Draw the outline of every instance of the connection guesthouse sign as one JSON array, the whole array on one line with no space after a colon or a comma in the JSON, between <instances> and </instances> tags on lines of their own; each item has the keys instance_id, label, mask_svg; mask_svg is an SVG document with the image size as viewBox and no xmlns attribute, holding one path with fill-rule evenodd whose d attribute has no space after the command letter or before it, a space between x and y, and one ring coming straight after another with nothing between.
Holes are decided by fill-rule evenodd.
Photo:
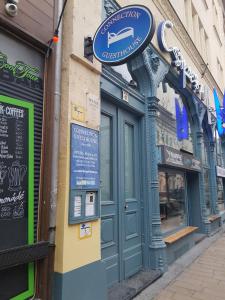
<instances>
[{"instance_id":1,"label":"connection guesthouse sign","mask_svg":"<svg viewBox=\"0 0 225 300\"><path fill-rule=\"evenodd\" d=\"M108 17L99 27L94 37L93 46L94 55L100 62L111 65L117 65L125 63L126 61L144 50L152 38L155 30L155 25L153 17L150 11L146 7L137 5L127 6L117 11Z\"/></svg>"}]
</instances>

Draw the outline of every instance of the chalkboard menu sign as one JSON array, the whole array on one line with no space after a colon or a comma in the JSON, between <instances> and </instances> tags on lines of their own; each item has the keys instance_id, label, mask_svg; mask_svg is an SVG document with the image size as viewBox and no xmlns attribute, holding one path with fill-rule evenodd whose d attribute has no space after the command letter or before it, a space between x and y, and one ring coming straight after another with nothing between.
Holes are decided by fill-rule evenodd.
<instances>
[{"instance_id":1,"label":"chalkboard menu sign","mask_svg":"<svg viewBox=\"0 0 225 300\"><path fill-rule=\"evenodd\" d=\"M11 98L4 96L0 96L0 251L15 247L33 243L34 239L33 212L33 189L34 147L34 113L33 104L20 100ZM33 277L33 267L31 265L22 267L27 270L27 277ZM0 282L4 283L4 276L2 277L0 272ZM7 294L8 300L12 296ZM0 299L2 292L0 290ZM26 293L29 291L22 291ZM29 290L29 286L26 288Z\"/></svg>"}]
</instances>

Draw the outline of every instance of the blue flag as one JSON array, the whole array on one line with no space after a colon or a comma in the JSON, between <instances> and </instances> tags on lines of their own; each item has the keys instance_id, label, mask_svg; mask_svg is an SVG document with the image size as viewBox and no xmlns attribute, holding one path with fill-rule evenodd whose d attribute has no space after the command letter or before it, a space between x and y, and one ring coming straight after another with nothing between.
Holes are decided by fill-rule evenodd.
<instances>
[{"instance_id":1,"label":"blue flag","mask_svg":"<svg viewBox=\"0 0 225 300\"><path fill-rule=\"evenodd\" d=\"M179 103L179 102L177 98L175 98L175 103L176 117L176 121L177 139L180 141L184 139L188 139L189 138L188 129L188 116L187 111L184 105L183 106L182 110Z\"/></svg>"},{"instance_id":2,"label":"blue flag","mask_svg":"<svg viewBox=\"0 0 225 300\"><path fill-rule=\"evenodd\" d=\"M225 124L225 92L224 94L223 101L223 105L221 108L220 104L219 97L218 97L216 89L214 88L213 92L214 96L215 107L216 111L217 121L217 129L219 136L223 136L225 133L225 128L223 127Z\"/></svg>"}]
</instances>

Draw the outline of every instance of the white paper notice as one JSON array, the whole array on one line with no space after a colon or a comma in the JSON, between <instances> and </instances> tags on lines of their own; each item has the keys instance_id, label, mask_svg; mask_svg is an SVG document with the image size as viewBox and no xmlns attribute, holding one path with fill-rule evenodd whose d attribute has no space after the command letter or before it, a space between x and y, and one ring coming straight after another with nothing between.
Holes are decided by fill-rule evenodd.
<instances>
[{"instance_id":1,"label":"white paper notice","mask_svg":"<svg viewBox=\"0 0 225 300\"><path fill-rule=\"evenodd\" d=\"M86 196L85 211L85 215L88 216L94 216L95 214L95 193L87 193Z\"/></svg>"},{"instance_id":2,"label":"white paper notice","mask_svg":"<svg viewBox=\"0 0 225 300\"><path fill-rule=\"evenodd\" d=\"M74 217L80 217L81 215L81 196L75 196L74 199Z\"/></svg>"},{"instance_id":3,"label":"white paper notice","mask_svg":"<svg viewBox=\"0 0 225 300\"><path fill-rule=\"evenodd\" d=\"M83 223L81 224L80 225L80 239L87 238L92 236L92 224L90 223Z\"/></svg>"}]
</instances>

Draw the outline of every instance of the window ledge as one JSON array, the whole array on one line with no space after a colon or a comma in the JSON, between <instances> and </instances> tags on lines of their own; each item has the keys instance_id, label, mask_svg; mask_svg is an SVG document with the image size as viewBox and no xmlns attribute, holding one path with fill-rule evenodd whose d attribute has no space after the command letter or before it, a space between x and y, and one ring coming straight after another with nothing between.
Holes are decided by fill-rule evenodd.
<instances>
[{"instance_id":1,"label":"window ledge","mask_svg":"<svg viewBox=\"0 0 225 300\"><path fill-rule=\"evenodd\" d=\"M221 216L219 215L213 215L209 216L208 220L212 223L213 222L221 218Z\"/></svg>"},{"instance_id":2,"label":"window ledge","mask_svg":"<svg viewBox=\"0 0 225 300\"><path fill-rule=\"evenodd\" d=\"M172 244L176 242L178 240L192 233L198 229L198 227L195 227L189 226L187 227L186 227L173 234L168 236L169 237L164 238L165 243L168 244Z\"/></svg>"}]
</instances>

